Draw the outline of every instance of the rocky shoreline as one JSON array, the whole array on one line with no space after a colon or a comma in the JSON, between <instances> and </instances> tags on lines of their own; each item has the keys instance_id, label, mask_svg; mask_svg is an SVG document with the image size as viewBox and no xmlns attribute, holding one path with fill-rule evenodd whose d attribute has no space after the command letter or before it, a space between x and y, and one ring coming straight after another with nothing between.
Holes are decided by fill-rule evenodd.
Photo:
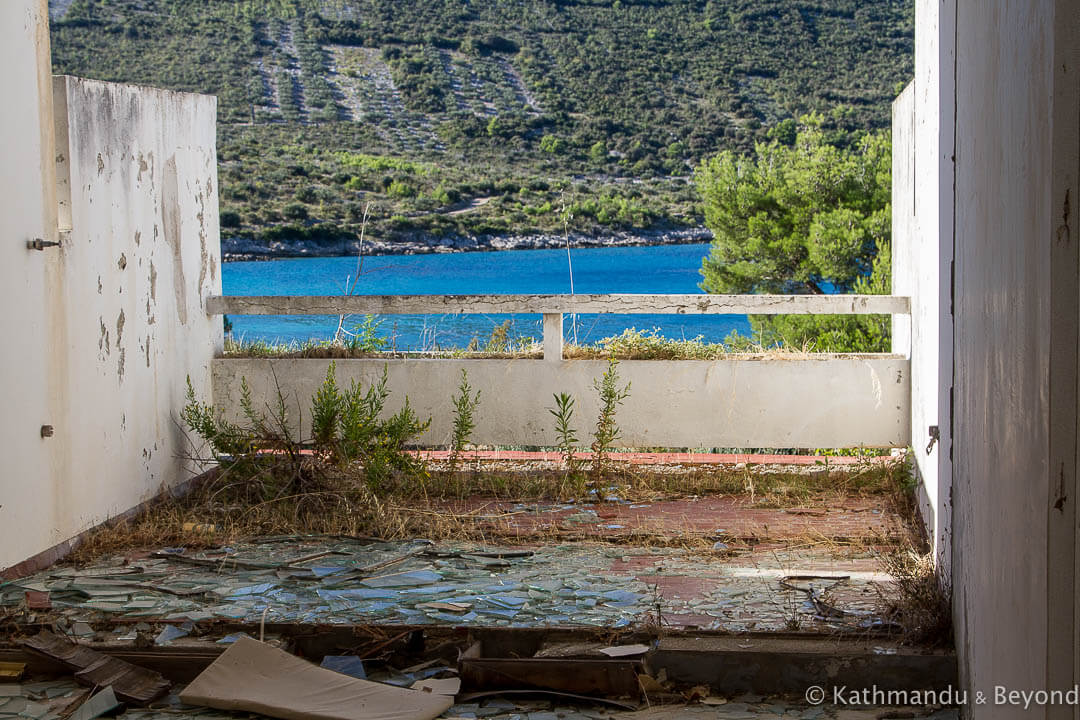
<instances>
[{"instance_id":1,"label":"rocky shoreline","mask_svg":"<svg viewBox=\"0 0 1080 720\"><path fill-rule=\"evenodd\" d=\"M364 255L405 255L435 253L564 248L567 240L563 235L499 235L455 236L436 238L421 236L390 241L370 238L364 240L363 249ZM354 256L361 250L358 239L324 240L301 239L265 242L243 237L221 238L222 257L225 261L266 260L281 258ZM680 229L651 231L647 230L616 232L605 235L570 234L569 241L572 249L596 247L619 247L701 243L712 241L712 232L705 228L686 228Z\"/></svg>"}]
</instances>

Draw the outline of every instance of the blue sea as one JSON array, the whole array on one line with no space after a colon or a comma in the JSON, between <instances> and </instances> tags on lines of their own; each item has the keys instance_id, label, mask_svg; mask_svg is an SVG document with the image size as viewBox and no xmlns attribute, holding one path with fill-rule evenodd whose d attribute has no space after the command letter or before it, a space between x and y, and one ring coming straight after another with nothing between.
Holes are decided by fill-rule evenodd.
<instances>
[{"instance_id":1,"label":"blue sea","mask_svg":"<svg viewBox=\"0 0 1080 720\"><path fill-rule=\"evenodd\" d=\"M571 292L567 252L563 250L524 250L397 256L365 257L355 294L556 294ZM628 293L663 294L701 294L699 271L709 244L571 249L574 293L583 294ZM337 257L224 263L222 274L225 295L344 295L347 279L357 271L356 257ZM542 338L542 318L540 314L481 315L380 315L378 334L397 350L426 350L465 347L474 336L483 343L495 328L511 319L511 337ZM711 342L721 342L733 329L747 335L751 330L745 315L581 315L563 318L567 342L591 343L620 333L627 328L653 331L672 339L702 338ZM286 342L331 338L337 326L337 316L229 316L235 339ZM357 325L363 318L351 317L345 327Z\"/></svg>"}]
</instances>

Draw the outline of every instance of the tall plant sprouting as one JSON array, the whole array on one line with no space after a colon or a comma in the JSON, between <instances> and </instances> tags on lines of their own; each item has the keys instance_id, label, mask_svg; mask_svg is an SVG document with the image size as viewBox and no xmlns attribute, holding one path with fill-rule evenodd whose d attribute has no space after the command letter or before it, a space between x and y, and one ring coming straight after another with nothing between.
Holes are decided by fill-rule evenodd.
<instances>
[{"instance_id":1,"label":"tall plant sprouting","mask_svg":"<svg viewBox=\"0 0 1080 720\"><path fill-rule=\"evenodd\" d=\"M462 450L470 441L472 432L475 428L475 412L480 402L480 389L474 392L468 381L467 369L462 368L461 379L458 388L458 394L452 397L454 412L453 433L451 443L449 461L452 472L455 468Z\"/></svg>"},{"instance_id":2,"label":"tall plant sprouting","mask_svg":"<svg viewBox=\"0 0 1080 720\"><path fill-rule=\"evenodd\" d=\"M558 441L559 452L562 457L564 466L568 474L574 474L577 469L577 463L574 454L578 440L576 433L571 423L574 409L575 401L573 397L567 393L552 394L557 406L547 409L555 420L555 430Z\"/></svg>"},{"instance_id":3,"label":"tall plant sprouting","mask_svg":"<svg viewBox=\"0 0 1080 720\"><path fill-rule=\"evenodd\" d=\"M555 421L555 430L558 442L558 448L563 461L566 479L574 484L573 490L576 496L581 497L585 495L586 491L584 475L580 471L580 465L575 456L578 439L572 423L575 401L573 397L567 393L552 394L555 401L555 407L547 409Z\"/></svg>"},{"instance_id":4,"label":"tall plant sprouting","mask_svg":"<svg viewBox=\"0 0 1080 720\"><path fill-rule=\"evenodd\" d=\"M600 380L594 380L593 384L598 394L599 412L594 432L592 472L594 484L599 493L599 483L602 478L611 446L620 436L620 430L616 421L616 413L618 408L630 394L630 382L621 388L617 367L619 363L615 358L611 358L607 369Z\"/></svg>"},{"instance_id":5,"label":"tall plant sprouting","mask_svg":"<svg viewBox=\"0 0 1080 720\"><path fill-rule=\"evenodd\" d=\"M313 397L312 404L312 441L316 449L332 455L336 448L338 437L338 427L342 411L342 398L336 383L335 373L336 369L335 362L330 362L324 381Z\"/></svg>"}]
</instances>

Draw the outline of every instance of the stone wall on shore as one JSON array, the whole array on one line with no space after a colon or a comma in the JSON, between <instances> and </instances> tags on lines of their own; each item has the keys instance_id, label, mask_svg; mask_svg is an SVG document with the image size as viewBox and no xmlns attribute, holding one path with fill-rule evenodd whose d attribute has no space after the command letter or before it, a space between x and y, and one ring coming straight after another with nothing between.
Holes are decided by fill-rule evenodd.
<instances>
[{"instance_id":1,"label":"stone wall on shore","mask_svg":"<svg viewBox=\"0 0 1080 720\"><path fill-rule=\"evenodd\" d=\"M431 237L423 235L390 241L380 239L366 238L362 248L365 255L400 255L451 252L565 248L568 237L557 234L540 235L495 235ZM356 255L361 249L359 240L355 238L328 240L299 239L269 242L242 237L221 238L222 253L225 260L253 260L292 257L324 257ZM686 228L682 229L622 231L604 235L571 234L568 239L572 249L592 247L616 247L700 243L710 241L713 235L707 228Z\"/></svg>"}]
</instances>

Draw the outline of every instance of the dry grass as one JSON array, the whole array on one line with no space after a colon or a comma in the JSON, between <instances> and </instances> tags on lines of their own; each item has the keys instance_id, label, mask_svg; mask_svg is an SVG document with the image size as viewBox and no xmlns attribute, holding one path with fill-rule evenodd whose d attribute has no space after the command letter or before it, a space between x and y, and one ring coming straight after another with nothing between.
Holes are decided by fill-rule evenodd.
<instances>
[{"instance_id":1,"label":"dry grass","mask_svg":"<svg viewBox=\"0 0 1080 720\"><path fill-rule=\"evenodd\" d=\"M911 546L879 555L882 568L895 578L896 598L885 609L882 615L895 622L902 628L904 638L909 644L947 646L952 644L953 636L950 587L940 576L935 565L932 553L921 553Z\"/></svg>"},{"instance_id":2,"label":"dry grass","mask_svg":"<svg viewBox=\"0 0 1080 720\"><path fill-rule=\"evenodd\" d=\"M497 463L466 465L464 470L446 471L441 463L431 463L419 476L397 473L375 493L364 482L362 472L343 472L309 457L272 459L273 463L253 474L251 466L212 473L181 497L166 496L138 517L107 525L89 534L72 558L82 564L107 553L163 546L200 547L267 535L327 535L391 539L424 538L486 541L494 537L522 542L575 538L553 518L551 524L534 524L525 530L512 524L514 512L489 508L496 503L581 500L595 500L595 493L579 494L583 483L554 467L491 467ZM711 495L736 495L759 507L821 507L856 498L885 498L888 504L901 489L898 464L868 464L850 469L760 473L721 467L615 465L604 481L604 493L632 503ZM701 547L713 541L670 532L663 524L619 536L616 541ZM483 498L491 503L471 503L468 510L456 511L446 505L471 498ZM821 543L824 535L805 539Z\"/></svg>"},{"instance_id":3,"label":"dry grass","mask_svg":"<svg viewBox=\"0 0 1080 720\"><path fill-rule=\"evenodd\" d=\"M822 355L810 344L799 346L765 346L749 342L733 345L706 342L700 339L678 340L665 338L652 331L639 331L631 328L619 335L605 338L591 345L566 344L562 353L565 359L670 360L714 360L735 357L746 359L778 358L791 359L806 359ZM331 359L457 358L462 359L542 359L543 345L531 338L512 338L463 349L432 349L412 351L372 350L361 345L331 340L279 343L226 339L224 357L237 358Z\"/></svg>"}]
</instances>

